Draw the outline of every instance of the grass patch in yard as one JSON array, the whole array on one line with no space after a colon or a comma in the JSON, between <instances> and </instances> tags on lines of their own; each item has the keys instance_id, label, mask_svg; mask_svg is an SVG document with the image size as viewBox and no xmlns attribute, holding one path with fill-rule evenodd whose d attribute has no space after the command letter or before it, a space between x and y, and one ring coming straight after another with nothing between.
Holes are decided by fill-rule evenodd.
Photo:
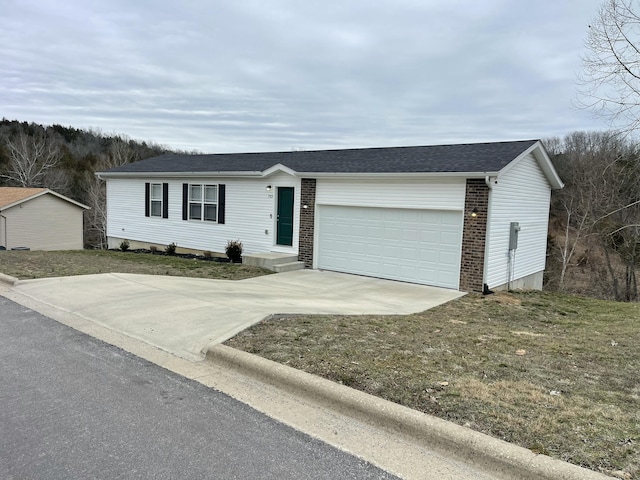
<instances>
[{"instance_id":1,"label":"grass patch in yard","mask_svg":"<svg viewBox=\"0 0 640 480\"><path fill-rule=\"evenodd\" d=\"M295 317L265 321L229 340L227 344L390 400L566 461L628 479L640 479L640 305L610 302L545 292L503 293L487 296L469 295L423 313L406 316L317 316Z\"/></svg>"},{"instance_id":2,"label":"grass patch in yard","mask_svg":"<svg viewBox=\"0 0 640 480\"><path fill-rule=\"evenodd\" d=\"M126 273L219 279L238 280L264 275L272 272L260 268L239 264L223 263L152 254L95 250L81 250L77 251L0 251L0 272L22 279L44 278L117 272Z\"/></svg>"}]
</instances>

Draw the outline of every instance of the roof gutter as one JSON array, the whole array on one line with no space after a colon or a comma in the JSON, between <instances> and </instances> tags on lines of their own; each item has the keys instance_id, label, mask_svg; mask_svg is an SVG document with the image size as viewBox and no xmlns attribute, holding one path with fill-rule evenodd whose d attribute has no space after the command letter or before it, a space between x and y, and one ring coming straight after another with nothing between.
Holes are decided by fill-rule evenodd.
<instances>
[{"instance_id":1,"label":"roof gutter","mask_svg":"<svg viewBox=\"0 0 640 480\"><path fill-rule=\"evenodd\" d=\"M497 176L497 172L402 172L400 173L386 172L375 173L371 172L299 172L295 175L299 177L324 178L348 178L352 177L371 178L392 178L436 177L479 178L484 178L489 175L492 176Z\"/></svg>"},{"instance_id":2,"label":"roof gutter","mask_svg":"<svg viewBox=\"0 0 640 480\"><path fill-rule=\"evenodd\" d=\"M255 171L248 171L246 172L96 172L95 174L99 179L116 178L167 178L171 177L176 178L213 177L262 177L264 176L263 172Z\"/></svg>"},{"instance_id":3,"label":"roof gutter","mask_svg":"<svg viewBox=\"0 0 640 480\"><path fill-rule=\"evenodd\" d=\"M490 190L493 188L493 185L497 184L497 176L493 176L486 175L485 178L485 183Z\"/></svg>"},{"instance_id":4,"label":"roof gutter","mask_svg":"<svg viewBox=\"0 0 640 480\"><path fill-rule=\"evenodd\" d=\"M498 172L296 172L292 171L292 175L303 178L413 178L417 177L428 178L454 177L459 178L484 178L497 177ZM221 177L264 178L274 173L270 170L263 171L244 171L224 172L216 171L194 172L96 172L95 174L99 179L116 178L184 178L207 177Z\"/></svg>"}]
</instances>

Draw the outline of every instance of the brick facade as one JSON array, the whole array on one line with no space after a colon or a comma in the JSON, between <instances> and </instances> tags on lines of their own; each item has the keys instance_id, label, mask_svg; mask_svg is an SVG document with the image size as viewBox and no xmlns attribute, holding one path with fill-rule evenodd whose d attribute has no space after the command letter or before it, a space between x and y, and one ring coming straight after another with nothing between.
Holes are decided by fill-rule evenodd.
<instances>
[{"instance_id":1,"label":"brick facade","mask_svg":"<svg viewBox=\"0 0 640 480\"><path fill-rule=\"evenodd\" d=\"M299 251L298 260L304 262L306 268L313 268L313 262L314 231L315 211L316 179L307 179L303 178L301 181L301 194L300 217L299 246ZM306 204L307 208L303 208Z\"/></svg>"},{"instance_id":2,"label":"brick facade","mask_svg":"<svg viewBox=\"0 0 640 480\"><path fill-rule=\"evenodd\" d=\"M489 188L483 179L467 179L466 184L461 259L460 282L460 290L471 292L483 292L483 276L487 226L488 208ZM472 216L474 208L478 211L476 217Z\"/></svg>"}]
</instances>

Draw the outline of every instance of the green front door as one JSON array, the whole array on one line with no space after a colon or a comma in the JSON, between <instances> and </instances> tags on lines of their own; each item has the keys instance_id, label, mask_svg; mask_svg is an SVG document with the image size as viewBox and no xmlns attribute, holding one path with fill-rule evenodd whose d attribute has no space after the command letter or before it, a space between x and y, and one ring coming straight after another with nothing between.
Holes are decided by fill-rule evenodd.
<instances>
[{"instance_id":1,"label":"green front door","mask_svg":"<svg viewBox=\"0 0 640 480\"><path fill-rule=\"evenodd\" d=\"M293 242L294 192L294 187L277 187L277 214L276 243L280 245L292 246Z\"/></svg>"}]
</instances>

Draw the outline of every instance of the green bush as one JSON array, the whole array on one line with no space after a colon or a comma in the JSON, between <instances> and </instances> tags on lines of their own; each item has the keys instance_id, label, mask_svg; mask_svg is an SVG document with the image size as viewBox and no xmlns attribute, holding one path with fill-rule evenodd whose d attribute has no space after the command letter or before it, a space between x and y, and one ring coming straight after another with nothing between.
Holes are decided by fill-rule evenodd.
<instances>
[{"instance_id":1,"label":"green bush","mask_svg":"<svg viewBox=\"0 0 640 480\"><path fill-rule=\"evenodd\" d=\"M242 259L243 245L238 239L234 241L228 241L227 245L225 249L225 253L232 263L242 263Z\"/></svg>"},{"instance_id":2,"label":"green bush","mask_svg":"<svg viewBox=\"0 0 640 480\"><path fill-rule=\"evenodd\" d=\"M172 244L167 245L167 246L165 249L165 253L168 255L172 256L176 254L176 250L177 246L175 242L170 243Z\"/></svg>"},{"instance_id":3,"label":"green bush","mask_svg":"<svg viewBox=\"0 0 640 480\"><path fill-rule=\"evenodd\" d=\"M127 239L123 239L125 240L122 240L119 246L120 250L124 252L128 251L130 247L130 243Z\"/></svg>"}]
</instances>

